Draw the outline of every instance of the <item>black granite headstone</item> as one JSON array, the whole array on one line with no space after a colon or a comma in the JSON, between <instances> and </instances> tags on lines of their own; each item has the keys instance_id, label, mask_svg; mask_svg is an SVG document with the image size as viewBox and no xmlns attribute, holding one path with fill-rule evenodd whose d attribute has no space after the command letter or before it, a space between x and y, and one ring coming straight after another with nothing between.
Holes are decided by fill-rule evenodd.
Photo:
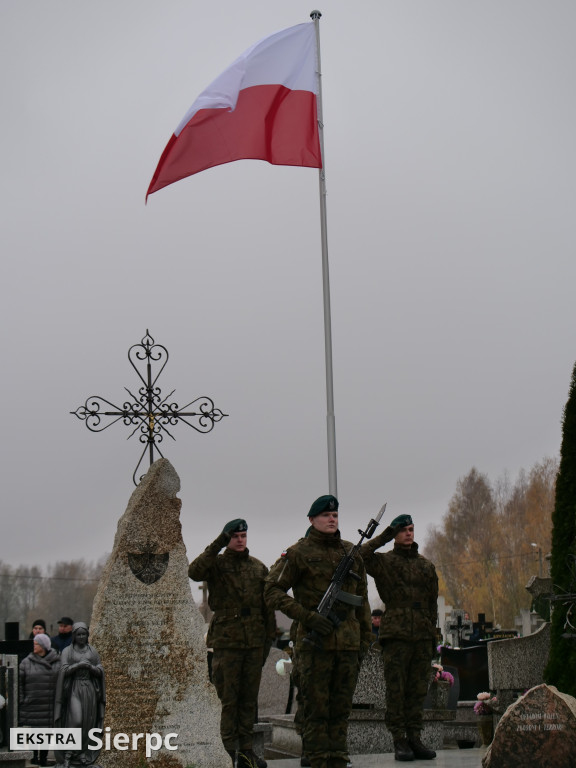
<instances>
[{"instance_id":1,"label":"black granite headstone","mask_svg":"<svg viewBox=\"0 0 576 768\"><path fill-rule=\"evenodd\" d=\"M460 687L459 700L464 701L476 700L477 694L489 689L487 646L485 644L457 649L443 647L441 654L441 664L445 667L457 667Z\"/></svg>"},{"instance_id":2,"label":"black granite headstone","mask_svg":"<svg viewBox=\"0 0 576 768\"><path fill-rule=\"evenodd\" d=\"M33 652L33 640L29 639L27 640L10 640L0 641L0 654L17 655L19 664L29 653Z\"/></svg>"},{"instance_id":3,"label":"black granite headstone","mask_svg":"<svg viewBox=\"0 0 576 768\"><path fill-rule=\"evenodd\" d=\"M5 622L5 641L19 641L19 622Z\"/></svg>"}]
</instances>

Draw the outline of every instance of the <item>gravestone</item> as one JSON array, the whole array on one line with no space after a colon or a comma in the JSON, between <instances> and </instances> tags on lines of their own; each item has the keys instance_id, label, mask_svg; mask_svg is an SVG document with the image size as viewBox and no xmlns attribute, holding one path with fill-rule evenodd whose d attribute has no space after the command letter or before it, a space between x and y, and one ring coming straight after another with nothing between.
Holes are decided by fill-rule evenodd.
<instances>
[{"instance_id":1,"label":"gravestone","mask_svg":"<svg viewBox=\"0 0 576 768\"><path fill-rule=\"evenodd\" d=\"M446 620L443 634L447 637L451 646L456 647L460 647L463 641L468 639L472 633L473 623L470 619L466 611L459 609L453 609L450 615Z\"/></svg>"},{"instance_id":2,"label":"gravestone","mask_svg":"<svg viewBox=\"0 0 576 768\"><path fill-rule=\"evenodd\" d=\"M481 690L491 690L495 691L501 706L505 708L521 693L542 683L544 679L544 671L548 658L550 646L550 624L541 625L538 631L525 637L509 639L500 641L490 641L487 646L488 658L489 686Z\"/></svg>"},{"instance_id":3,"label":"gravestone","mask_svg":"<svg viewBox=\"0 0 576 768\"><path fill-rule=\"evenodd\" d=\"M374 645L362 662L354 695L352 710L349 717L347 738L348 748L351 755L393 752L393 739L384 722L385 710L385 694L384 665L381 654ZM301 740L295 729L294 722L294 714L273 716L269 718L272 725L272 744L270 750L271 755L287 757L295 757L301 755ZM422 735L423 741L437 749L442 746L442 723L430 709L424 713L424 730Z\"/></svg>"},{"instance_id":4,"label":"gravestone","mask_svg":"<svg viewBox=\"0 0 576 768\"><path fill-rule=\"evenodd\" d=\"M349 719L348 744L351 754L375 754L393 752L394 748L392 736L385 725L386 699L386 687L384 673L384 662L378 643L374 643L362 662L353 699L353 708ZM422 740L433 749L441 749L444 737L444 722L453 718L454 714L445 710L424 709Z\"/></svg>"},{"instance_id":5,"label":"gravestone","mask_svg":"<svg viewBox=\"0 0 576 768\"><path fill-rule=\"evenodd\" d=\"M386 693L384 674L384 662L375 642L362 662L354 695L352 710L349 717L347 738L350 755L360 755L390 753L394 751L393 739L385 725ZM295 757L301 755L301 740L295 729L293 713L268 717L272 727L272 743L269 749L269 754L278 757ZM442 749L444 738L444 723L454 718L454 711L425 709L423 717L423 725L422 740L433 749Z\"/></svg>"},{"instance_id":6,"label":"gravestone","mask_svg":"<svg viewBox=\"0 0 576 768\"><path fill-rule=\"evenodd\" d=\"M521 608L518 615L515 619L515 626L521 636L525 637L535 632L544 623L544 619L535 611L528 609Z\"/></svg>"},{"instance_id":7,"label":"gravestone","mask_svg":"<svg viewBox=\"0 0 576 768\"><path fill-rule=\"evenodd\" d=\"M4 628L5 638L6 641L17 641L20 639L19 632L19 622L5 622Z\"/></svg>"},{"instance_id":8,"label":"gravestone","mask_svg":"<svg viewBox=\"0 0 576 768\"><path fill-rule=\"evenodd\" d=\"M10 740L10 729L18 726L18 669L19 661L17 655L7 654L0 654L0 768L24 768L33 755L32 751L23 751L8 752Z\"/></svg>"},{"instance_id":9,"label":"gravestone","mask_svg":"<svg viewBox=\"0 0 576 768\"><path fill-rule=\"evenodd\" d=\"M10 640L0 641L0 655L5 656L9 655L10 656L15 655L18 659L18 664L33 651L33 639L27 639L25 640Z\"/></svg>"},{"instance_id":10,"label":"gravestone","mask_svg":"<svg viewBox=\"0 0 576 768\"><path fill-rule=\"evenodd\" d=\"M439 595L437 600L438 614L438 626L440 629L441 638L439 638L439 644L446 644L449 640L445 630L446 625L450 623L448 620L452 612L453 608L451 605L447 605L445 598L441 595Z\"/></svg>"},{"instance_id":11,"label":"gravestone","mask_svg":"<svg viewBox=\"0 0 576 768\"><path fill-rule=\"evenodd\" d=\"M104 725L113 740L116 733L128 734L130 742L128 750L103 749L98 759L103 768L140 768L143 764L155 768L176 768L194 765L200 768L221 768L229 763L219 732L220 705L214 688L208 678L203 618L193 600L187 572L188 561L181 533L180 515L181 501L175 496L180 488L179 478L169 461L161 459L154 463L131 496L126 511L119 521L112 553L103 571L94 604L89 642L99 652L106 675L107 699ZM170 732L179 735L168 743L179 745L176 751L163 748L146 757L144 738L138 741L136 750L132 749L132 734L158 734L163 740Z\"/></svg>"},{"instance_id":12,"label":"gravestone","mask_svg":"<svg viewBox=\"0 0 576 768\"><path fill-rule=\"evenodd\" d=\"M489 686L487 644L485 644L456 649L454 648L443 647L441 651L441 665L455 667L458 671L460 689L459 696L461 701L476 700L477 693L488 690Z\"/></svg>"},{"instance_id":13,"label":"gravestone","mask_svg":"<svg viewBox=\"0 0 576 768\"><path fill-rule=\"evenodd\" d=\"M489 633L493 630L493 626L492 622L487 622L484 613L479 613L477 621L473 623L473 630L469 640L469 642L477 643L477 641L486 638Z\"/></svg>"},{"instance_id":14,"label":"gravestone","mask_svg":"<svg viewBox=\"0 0 576 768\"><path fill-rule=\"evenodd\" d=\"M483 768L574 768L576 752L576 699L558 691L555 687L542 684L531 689L521 698L507 709L498 724L492 743L482 761Z\"/></svg>"},{"instance_id":15,"label":"gravestone","mask_svg":"<svg viewBox=\"0 0 576 768\"><path fill-rule=\"evenodd\" d=\"M269 655L263 667L258 697L258 717L264 719L269 716L281 715L286 713L290 690L290 664L287 665L286 673L282 676L277 672L276 665L279 660L289 661L289 656L278 648L271 648Z\"/></svg>"},{"instance_id":16,"label":"gravestone","mask_svg":"<svg viewBox=\"0 0 576 768\"><path fill-rule=\"evenodd\" d=\"M0 747L8 748L10 740L10 729L18 726L18 669L19 661L17 655L7 654L2 654L0 657L0 696L4 700L0 711Z\"/></svg>"}]
</instances>

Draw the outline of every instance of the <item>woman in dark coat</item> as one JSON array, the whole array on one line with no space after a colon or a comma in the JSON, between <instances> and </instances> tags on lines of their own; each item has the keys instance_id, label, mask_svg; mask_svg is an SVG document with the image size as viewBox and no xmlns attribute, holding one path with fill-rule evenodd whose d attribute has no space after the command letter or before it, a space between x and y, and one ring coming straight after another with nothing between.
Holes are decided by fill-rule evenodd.
<instances>
[{"instance_id":1,"label":"woman in dark coat","mask_svg":"<svg viewBox=\"0 0 576 768\"><path fill-rule=\"evenodd\" d=\"M21 661L19 668L19 723L21 727L54 727L54 703L57 678L61 663L60 657L51 647L50 637L41 633L34 636L33 651ZM47 751L34 752L33 762L43 766L47 766Z\"/></svg>"}]
</instances>

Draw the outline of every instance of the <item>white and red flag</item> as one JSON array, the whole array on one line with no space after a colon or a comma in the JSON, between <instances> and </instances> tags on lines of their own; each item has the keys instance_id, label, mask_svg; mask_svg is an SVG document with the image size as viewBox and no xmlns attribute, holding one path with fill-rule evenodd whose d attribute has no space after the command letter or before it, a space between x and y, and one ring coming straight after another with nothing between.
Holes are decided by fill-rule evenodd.
<instances>
[{"instance_id":1,"label":"white and red flag","mask_svg":"<svg viewBox=\"0 0 576 768\"><path fill-rule=\"evenodd\" d=\"M273 164L322 168L322 161L318 129L317 102L319 91L318 58L315 24L308 22L285 29L261 40L248 49L198 96L176 129L163 152L145 197L174 182L214 166L242 159L261 159Z\"/></svg>"}]
</instances>

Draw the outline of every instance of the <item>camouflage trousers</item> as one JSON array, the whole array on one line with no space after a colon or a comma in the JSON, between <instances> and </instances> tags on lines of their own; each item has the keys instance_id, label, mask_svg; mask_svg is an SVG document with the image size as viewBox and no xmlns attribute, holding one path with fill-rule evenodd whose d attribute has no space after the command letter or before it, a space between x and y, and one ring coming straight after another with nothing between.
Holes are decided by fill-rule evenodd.
<instances>
[{"instance_id":1,"label":"camouflage trousers","mask_svg":"<svg viewBox=\"0 0 576 768\"><path fill-rule=\"evenodd\" d=\"M303 706L303 697L301 688L300 673L298 665L299 654L292 658L292 662L291 683L295 689L296 709L294 719L294 725L297 734L302 735L303 731L303 723L304 719Z\"/></svg>"},{"instance_id":2,"label":"camouflage trousers","mask_svg":"<svg viewBox=\"0 0 576 768\"><path fill-rule=\"evenodd\" d=\"M386 705L385 722L394 739L419 736L423 726L423 702L427 693L434 648L433 640L411 641L385 640L383 646L384 673L386 685Z\"/></svg>"},{"instance_id":3,"label":"camouflage trousers","mask_svg":"<svg viewBox=\"0 0 576 768\"><path fill-rule=\"evenodd\" d=\"M298 673L301 692L303 714L302 735L303 753L310 758L312 768L345 768L348 756L347 743L348 720L359 669L358 651L325 651L314 649L301 652L298 657Z\"/></svg>"},{"instance_id":4,"label":"camouflage trousers","mask_svg":"<svg viewBox=\"0 0 576 768\"><path fill-rule=\"evenodd\" d=\"M220 729L222 741L226 750L245 749L252 749L253 727L257 717L257 702L262 670L264 649L260 647L247 649L214 649L212 668L212 679L222 706Z\"/></svg>"}]
</instances>

